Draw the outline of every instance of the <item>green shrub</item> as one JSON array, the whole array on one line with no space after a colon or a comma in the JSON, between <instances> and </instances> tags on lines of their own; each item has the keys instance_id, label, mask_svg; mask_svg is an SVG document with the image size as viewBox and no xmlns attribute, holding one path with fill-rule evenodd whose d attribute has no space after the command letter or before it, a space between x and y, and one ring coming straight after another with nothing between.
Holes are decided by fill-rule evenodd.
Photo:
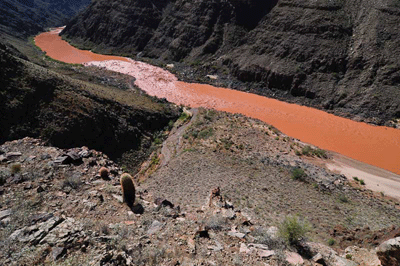
<instances>
[{"instance_id":1,"label":"green shrub","mask_svg":"<svg viewBox=\"0 0 400 266\"><path fill-rule=\"evenodd\" d=\"M303 221L302 221L296 216L292 216L288 215L280 225L278 229L278 232L281 238L282 237L289 245L295 244L300 240L305 237L306 233L310 230L310 228L307 222Z\"/></svg>"},{"instance_id":2,"label":"green shrub","mask_svg":"<svg viewBox=\"0 0 400 266\"><path fill-rule=\"evenodd\" d=\"M340 194L342 195L339 195L339 201L344 203L348 203L349 201L349 200L344 194Z\"/></svg>"},{"instance_id":3,"label":"green shrub","mask_svg":"<svg viewBox=\"0 0 400 266\"><path fill-rule=\"evenodd\" d=\"M183 122L187 121L190 117L190 115L186 112L182 112L182 113L178 120L182 121Z\"/></svg>"},{"instance_id":4,"label":"green shrub","mask_svg":"<svg viewBox=\"0 0 400 266\"><path fill-rule=\"evenodd\" d=\"M313 150L313 154L318 157L321 158L326 158L324 159L328 158L328 157L325 150L319 149L320 148Z\"/></svg>"},{"instance_id":5,"label":"green shrub","mask_svg":"<svg viewBox=\"0 0 400 266\"><path fill-rule=\"evenodd\" d=\"M191 135L195 138L197 138L199 134L199 131L195 130L193 131L192 131Z\"/></svg>"},{"instance_id":6,"label":"green shrub","mask_svg":"<svg viewBox=\"0 0 400 266\"><path fill-rule=\"evenodd\" d=\"M328 241L328 245L331 246L333 246L335 244L335 240L332 238L331 237Z\"/></svg>"},{"instance_id":7,"label":"green shrub","mask_svg":"<svg viewBox=\"0 0 400 266\"><path fill-rule=\"evenodd\" d=\"M212 121L213 117L215 117L217 113L216 112L215 110L207 110L207 112L204 117L206 120L211 121Z\"/></svg>"},{"instance_id":8,"label":"green shrub","mask_svg":"<svg viewBox=\"0 0 400 266\"><path fill-rule=\"evenodd\" d=\"M354 179L355 181L360 183L361 185L365 185L365 181L362 179L357 178L359 177L353 177L353 181Z\"/></svg>"},{"instance_id":9,"label":"green shrub","mask_svg":"<svg viewBox=\"0 0 400 266\"><path fill-rule=\"evenodd\" d=\"M198 133L198 137L202 139L206 139L213 135L213 129L211 128L207 128L209 129L205 129L201 131Z\"/></svg>"},{"instance_id":10,"label":"green shrub","mask_svg":"<svg viewBox=\"0 0 400 266\"><path fill-rule=\"evenodd\" d=\"M173 120L170 120L168 124L168 128L171 129L172 129L175 123Z\"/></svg>"},{"instance_id":11,"label":"green shrub","mask_svg":"<svg viewBox=\"0 0 400 266\"><path fill-rule=\"evenodd\" d=\"M311 146L307 145L302 148L302 154L306 156L316 156L320 158L328 158L326 151L318 148L317 149L313 149Z\"/></svg>"},{"instance_id":12,"label":"green shrub","mask_svg":"<svg viewBox=\"0 0 400 266\"><path fill-rule=\"evenodd\" d=\"M303 169L298 167L299 168L294 168L292 172L292 179L297 180L302 180L306 175Z\"/></svg>"},{"instance_id":13,"label":"green shrub","mask_svg":"<svg viewBox=\"0 0 400 266\"><path fill-rule=\"evenodd\" d=\"M11 167L11 173L14 174L21 172L22 166L21 168L21 164L17 163L16 164L12 164Z\"/></svg>"},{"instance_id":14,"label":"green shrub","mask_svg":"<svg viewBox=\"0 0 400 266\"><path fill-rule=\"evenodd\" d=\"M302 154L307 156L311 155L312 151L312 150L311 146L307 145L306 147L305 145L302 149Z\"/></svg>"},{"instance_id":15,"label":"green shrub","mask_svg":"<svg viewBox=\"0 0 400 266\"><path fill-rule=\"evenodd\" d=\"M158 165L160 162L160 156L159 158L158 154L154 154L151 159L150 165L149 167L156 165ZM128 175L127 173L126 175Z\"/></svg>"},{"instance_id":16,"label":"green shrub","mask_svg":"<svg viewBox=\"0 0 400 266\"><path fill-rule=\"evenodd\" d=\"M352 259L352 255L350 254L346 254L346 259L351 260Z\"/></svg>"}]
</instances>

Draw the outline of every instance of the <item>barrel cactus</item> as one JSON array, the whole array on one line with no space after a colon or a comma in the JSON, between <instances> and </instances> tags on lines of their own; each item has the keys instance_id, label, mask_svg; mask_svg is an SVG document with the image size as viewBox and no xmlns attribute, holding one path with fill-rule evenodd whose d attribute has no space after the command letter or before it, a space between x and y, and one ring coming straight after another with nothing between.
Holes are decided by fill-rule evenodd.
<instances>
[{"instance_id":1,"label":"barrel cactus","mask_svg":"<svg viewBox=\"0 0 400 266\"><path fill-rule=\"evenodd\" d=\"M133 207L133 205L135 201L135 189L131 174L123 173L120 179L120 180L122 191L124 201L129 207Z\"/></svg>"},{"instance_id":2,"label":"barrel cactus","mask_svg":"<svg viewBox=\"0 0 400 266\"><path fill-rule=\"evenodd\" d=\"M109 175L109 170L107 168L103 167L101 167L99 171L99 173L100 177L104 179L108 179Z\"/></svg>"}]
</instances>

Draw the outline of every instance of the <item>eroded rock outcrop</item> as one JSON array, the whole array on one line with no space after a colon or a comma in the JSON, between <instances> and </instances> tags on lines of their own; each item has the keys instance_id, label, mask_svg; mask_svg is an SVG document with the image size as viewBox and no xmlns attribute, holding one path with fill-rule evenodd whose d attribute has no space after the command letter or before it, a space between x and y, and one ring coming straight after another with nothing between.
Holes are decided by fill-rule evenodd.
<instances>
[{"instance_id":1,"label":"eroded rock outcrop","mask_svg":"<svg viewBox=\"0 0 400 266\"><path fill-rule=\"evenodd\" d=\"M377 249L377 254L383 266L392 266L399 265L400 263L400 237L396 237L398 238L391 239L381 244Z\"/></svg>"}]
</instances>

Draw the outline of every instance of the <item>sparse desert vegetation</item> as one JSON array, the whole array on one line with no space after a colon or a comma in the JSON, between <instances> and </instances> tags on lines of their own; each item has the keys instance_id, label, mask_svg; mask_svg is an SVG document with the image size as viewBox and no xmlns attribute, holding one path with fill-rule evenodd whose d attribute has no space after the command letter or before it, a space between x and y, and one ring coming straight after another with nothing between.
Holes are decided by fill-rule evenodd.
<instances>
[{"instance_id":1,"label":"sparse desert vegetation","mask_svg":"<svg viewBox=\"0 0 400 266\"><path fill-rule=\"evenodd\" d=\"M302 220L296 216L287 216L281 223L279 226L279 234L287 243L292 245L297 243L303 239L310 230L310 227L306 220Z\"/></svg>"}]
</instances>

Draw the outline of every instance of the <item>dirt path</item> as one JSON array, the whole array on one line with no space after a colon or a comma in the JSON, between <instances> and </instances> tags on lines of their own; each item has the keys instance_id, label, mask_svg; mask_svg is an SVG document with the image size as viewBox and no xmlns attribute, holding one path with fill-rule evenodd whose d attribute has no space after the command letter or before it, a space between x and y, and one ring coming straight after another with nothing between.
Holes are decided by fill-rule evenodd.
<instances>
[{"instance_id":1,"label":"dirt path","mask_svg":"<svg viewBox=\"0 0 400 266\"><path fill-rule=\"evenodd\" d=\"M176 151L180 149L184 132L195 120L198 113L198 109L194 108L189 111L184 111L186 112L192 116L190 121L188 123L184 124L178 128L170 134L166 141L164 141L161 151L161 160L160 167L166 166L171 159L176 153Z\"/></svg>"},{"instance_id":2,"label":"dirt path","mask_svg":"<svg viewBox=\"0 0 400 266\"><path fill-rule=\"evenodd\" d=\"M331 171L343 174L350 180L352 180L354 176L365 181L365 187L370 190L378 192L382 192L386 195L400 200L400 175L398 175L383 169L355 160L340 154L334 153L333 158L329 163L326 163L326 167Z\"/></svg>"}]
</instances>

